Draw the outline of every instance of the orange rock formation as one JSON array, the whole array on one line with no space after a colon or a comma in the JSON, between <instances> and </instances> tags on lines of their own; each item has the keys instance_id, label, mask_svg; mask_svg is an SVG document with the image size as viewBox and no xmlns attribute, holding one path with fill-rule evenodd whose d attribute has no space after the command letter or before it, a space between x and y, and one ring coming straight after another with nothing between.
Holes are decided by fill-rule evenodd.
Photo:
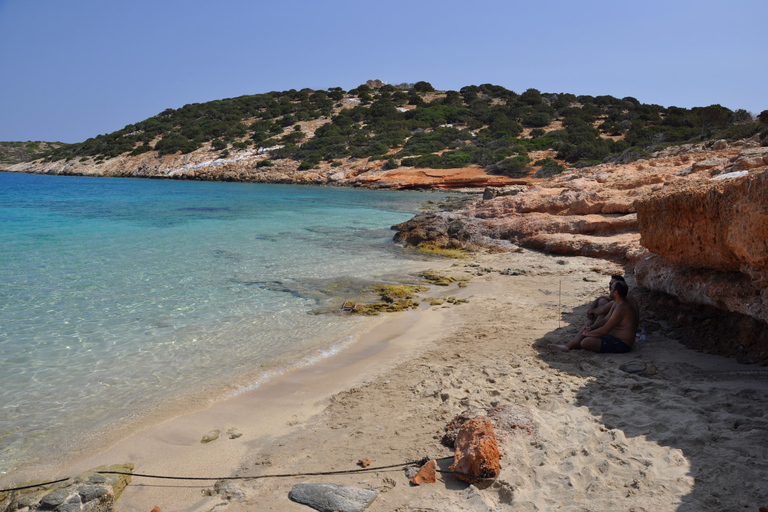
<instances>
[{"instance_id":1,"label":"orange rock formation","mask_svg":"<svg viewBox=\"0 0 768 512\"><path fill-rule=\"evenodd\" d=\"M454 462L449 468L455 475L459 479L472 483L484 478L494 478L498 475L500 467L499 462L499 452L496 438L491 421L487 417L479 416L469 420L462 425L456 438Z\"/></svg>"},{"instance_id":2,"label":"orange rock formation","mask_svg":"<svg viewBox=\"0 0 768 512\"><path fill-rule=\"evenodd\" d=\"M410 244L473 249L484 247L501 250L518 245L556 254L594 256L613 259L636 269L638 283L645 287L675 295L684 301L713 306L768 322L768 148L760 147L757 141L743 141L730 145L723 143L680 146L659 152L653 160L642 160L625 165L607 164L567 172L550 180L529 180L527 189L516 194L475 201L458 211L421 214L410 221L397 225L395 239Z\"/></svg>"}]
</instances>

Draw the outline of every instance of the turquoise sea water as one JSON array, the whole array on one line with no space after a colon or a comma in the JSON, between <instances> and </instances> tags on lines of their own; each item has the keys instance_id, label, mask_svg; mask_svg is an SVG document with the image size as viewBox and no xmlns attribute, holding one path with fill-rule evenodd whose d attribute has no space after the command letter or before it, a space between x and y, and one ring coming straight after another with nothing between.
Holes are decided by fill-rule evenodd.
<instances>
[{"instance_id":1,"label":"turquoise sea water","mask_svg":"<svg viewBox=\"0 0 768 512\"><path fill-rule=\"evenodd\" d=\"M186 396L219 397L258 385L269 373L319 358L353 341L370 320L335 314L310 314L317 308L331 308L369 280L389 280L412 271L414 264L391 241L390 225L409 219L424 201L440 199L435 194L391 192L318 187L26 175L0 173L0 474L14 470L41 453L72 448L90 432L140 418L142 414Z\"/></svg>"}]
</instances>

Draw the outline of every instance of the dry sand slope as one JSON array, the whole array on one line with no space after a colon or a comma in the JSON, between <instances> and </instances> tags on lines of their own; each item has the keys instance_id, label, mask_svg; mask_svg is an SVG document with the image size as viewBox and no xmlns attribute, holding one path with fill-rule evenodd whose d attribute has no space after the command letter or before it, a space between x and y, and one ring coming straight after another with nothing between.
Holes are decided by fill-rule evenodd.
<instances>
[{"instance_id":1,"label":"dry sand slope","mask_svg":"<svg viewBox=\"0 0 768 512\"><path fill-rule=\"evenodd\" d=\"M551 353L545 345L571 337L582 323L586 305L596 294L606 292L609 273L621 270L606 261L577 257L561 258L529 252L481 256L479 268L462 263L453 270L477 274L468 288L449 287L444 294L469 296L470 303L450 307L451 333L404 363L334 396L325 410L281 437L258 438L248 443L249 451L238 474L247 475L355 469L359 459L369 458L376 467L417 459L452 456L452 450L440 444L444 426L464 409L503 407L517 428L496 423L503 466L498 480L485 488L470 486L442 473L435 484L411 487L402 468L361 474L258 480L226 484L226 490L196 504L196 509L238 512L248 510L307 511L311 509L287 499L291 487L298 482L325 482L377 488L382 492L369 511L538 510L594 511L755 511L768 504L768 369L738 365L735 361L690 351L665 335L670 327L653 323L652 304L643 304L643 324L652 325L647 341L628 354ZM618 367L633 360L647 366L644 373L627 373ZM503 275L497 272L508 268L525 269L525 275ZM557 328L560 286L563 316L562 328ZM164 511L177 510L173 503L157 503ZM444 470L451 462L439 462Z\"/></svg>"}]
</instances>

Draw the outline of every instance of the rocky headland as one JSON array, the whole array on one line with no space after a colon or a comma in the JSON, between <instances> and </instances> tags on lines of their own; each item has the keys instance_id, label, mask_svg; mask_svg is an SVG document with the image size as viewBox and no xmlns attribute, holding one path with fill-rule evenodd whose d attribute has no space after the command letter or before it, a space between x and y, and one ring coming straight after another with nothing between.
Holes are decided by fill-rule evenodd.
<instances>
[{"instance_id":1,"label":"rocky headland","mask_svg":"<svg viewBox=\"0 0 768 512\"><path fill-rule=\"evenodd\" d=\"M458 211L423 213L396 227L395 239L406 244L470 250L486 249L501 251L520 246L553 254L590 256L611 259L634 272L639 286L679 299L671 308L683 322L696 327L697 335L711 351L740 357L742 361L768 364L768 215L768 150L757 139L728 143L722 141L673 147L659 152L652 158L625 164L608 163L581 169L569 170L550 180L529 180L525 185L486 190L484 199L471 202ZM714 324L712 320L719 310L731 313Z\"/></svg>"},{"instance_id":2,"label":"rocky headland","mask_svg":"<svg viewBox=\"0 0 768 512\"><path fill-rule=\"evenodd\" d=\"M92 161L62 160L47 163L42 161L26 162L0 167L0 170L35 174L173 179L316 185L330 185L392 189L434 189L447 190L483 188L489 186L502 187L526 181L487 173L484 169L476 165L453 169L407 168L387 169L385 160L358 159L351 157L345 159L342 166L334 167L327 163L319 163L315 169L299 170L300 162L290 159L269 160L269 152L242 151L223 158L214 150L201 150L188 155L177 154L160 156L150 153L134 156L124 155L109 159L97 164Z\"/></svg>"}]
</instances>

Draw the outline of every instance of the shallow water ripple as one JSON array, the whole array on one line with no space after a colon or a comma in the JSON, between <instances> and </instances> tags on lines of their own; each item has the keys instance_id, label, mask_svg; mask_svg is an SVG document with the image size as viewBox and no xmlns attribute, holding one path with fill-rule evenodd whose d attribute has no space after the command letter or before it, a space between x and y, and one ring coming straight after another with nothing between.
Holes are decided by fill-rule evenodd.
<instances>
[{"instance_id":1,"label":"shallow water ripple","mask_svg":"<svg viewBox=\"0 0 768 512\"><path fill-rule=\"evenodd\" d=\"M330 281L350 278L362 280L408 272L409 265L392 246L389 226L410 218L421 202L436 195L308 187L20 175L0 172L0 408L0 473L15 469L44 451L77 449L76 431L96 435L125 419L140 420L143 411L193 398L212 397L249 387L264 374L342 344L366 325L366 319L307 314L329 295L321 289ZM299 282L295 294L258 283Z\"/></svg>"}]
</instances>

